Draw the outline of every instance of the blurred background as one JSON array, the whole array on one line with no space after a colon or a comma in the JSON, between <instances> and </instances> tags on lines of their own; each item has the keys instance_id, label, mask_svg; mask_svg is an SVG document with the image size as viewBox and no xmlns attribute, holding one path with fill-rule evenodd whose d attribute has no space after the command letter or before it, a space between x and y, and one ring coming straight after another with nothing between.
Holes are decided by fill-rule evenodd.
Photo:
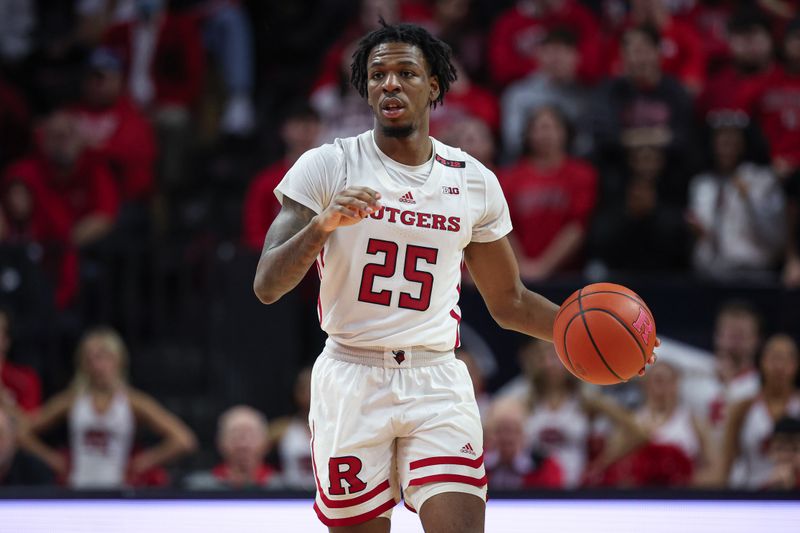
<instances>
[{"instance_id":1,"label":"blurred background","mask_svg":"<svg viewBox=\"0 0 800 533\"><path fill-rule=\"evenodd\" d=\"M800 485L800 401L797 340L800 335L800 5L793 0L173 0L0 0L0 486L45 485L49 487L314 490L307 423L310 368L324 341L316 316L316 275L272 306L262 306L252 293L252 280L265 233L280 207L271 191L300 154L313 147L372 128L372 112L348 83L350 57L359 38L377 26L378 18L420 24L451 46L460 78L431 117L431 135L469 152L497 174L508 200L515 228L512 238L526 285L557 302L593 280L623 283L645 298L657 321L659 363L641 380L599 390L577 382L559 364L551 346L496 327L468 279L462 293L462 347L457 354L469 367L486 429L485 460L492 490L682 487L797 490Z\"/></svg>"}]
</instances>

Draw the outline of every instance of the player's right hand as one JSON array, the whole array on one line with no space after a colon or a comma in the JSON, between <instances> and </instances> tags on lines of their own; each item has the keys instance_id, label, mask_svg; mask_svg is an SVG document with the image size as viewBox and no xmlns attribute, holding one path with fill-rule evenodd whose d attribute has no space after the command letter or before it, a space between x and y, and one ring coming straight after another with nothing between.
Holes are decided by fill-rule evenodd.
<instances>
[{"instance_id":1,"label":"player's right hand","mask_svg":"<svg viewBox=\"0 0 800 533\"><path fill-rule=\"evenodd\" d=\"M378 211L382 207L379 201L381 197L380 193L370 188L361 186L347 188L336 195L326 209L316 217L318 226L325 232L331 232L339 227L356 224L371 214Z\"/></svg>"}]
</instances>

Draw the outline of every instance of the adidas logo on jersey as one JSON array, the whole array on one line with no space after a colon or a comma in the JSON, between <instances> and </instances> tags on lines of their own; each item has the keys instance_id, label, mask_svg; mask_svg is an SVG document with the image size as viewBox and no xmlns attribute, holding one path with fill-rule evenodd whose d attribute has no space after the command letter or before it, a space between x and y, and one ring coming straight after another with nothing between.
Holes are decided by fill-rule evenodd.
<instances>
[{"instance_id":1,"label":"adidas logo on jersey","mask_svg":"<svg viewBox=\"0 0 800 533\"><path fill-rule=\"evenodd\" d=\"M477 454L476 453L471 445L471 443L467 443L466 445L461 448L460 452L463 453L475 456Z\"/></svg>"},{"instance_id":2,"label":"adidas logo on jersey","mask_svg":"<svg viewBox=\"0 0 800 533\"><path fill-rule=\"evenodd\" d=\"M414 204L416 203L410 191L405 194L399 198L400 203Z\"/></svg>"}]
</instances>

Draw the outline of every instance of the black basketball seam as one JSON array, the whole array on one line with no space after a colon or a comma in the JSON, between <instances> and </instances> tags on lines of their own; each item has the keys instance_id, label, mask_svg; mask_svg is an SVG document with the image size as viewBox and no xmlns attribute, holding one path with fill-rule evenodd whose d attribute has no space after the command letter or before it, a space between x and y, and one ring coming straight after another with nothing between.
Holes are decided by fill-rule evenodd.
<instances>
[{"instance_id":1,"label":"black basketball seam","mask_svg":"<svg viewBox=\"0 0 800 533\"><path fill-rule=\"evenodd\" d=\"M578 313L571 318L567 324L564 329L563 338L563 343L564 347L565 355L570 366L573 372L574 373L578 373L569 355L568 350L567 336L569 328L575 319L582 314Z\"/></svg>"},{"instance_id":2,"label":"black basketball seam","mask_svg":"<svg viewBox=\"0 0 800 533\"><path fill-rule=\"evenodd\" d=\"M652 314L646 304L642 300L633 297L628 294L616 291L606 290L601 291L596 291L585 294L584 296L588 296L598 294L615 294L623 296L630 299L643 306L648 312L652 318ZM579 299L577 296L576 298L568 302L563 303L556 316L556 318L570 305Z\"/></svg>"},{"instance_id":3,"label":"black basketball seam","mask_svg":"<svg viewBox=\"0 0 800 533\"><path fill-rule=\"evenodd\" d=\"M597 311L605 313L611 316L622 325L627 332L632 336L643 357L643 361L646 365L647 361L647 357L643 349L636 336L636 333L629 328L624 320L612 312L602 308L589 308L585 310L585 312L592 311Z\"/></svg>"},{"instance_id":4,"label":"black basketball seam","mask_svg":"<svg viewBox=\"0 0 800 533\"><path fill-rule=\"evenodd\" d=\"M581 317L588 336L592 344L595 349L598 356L611 374L621 381L626 381L621 377L612 369L603 356L592 335L585 317L584 315L584 311L581 299L583 289L580 289L577 299L579 305Z\"/></svg>"}]
</instances>

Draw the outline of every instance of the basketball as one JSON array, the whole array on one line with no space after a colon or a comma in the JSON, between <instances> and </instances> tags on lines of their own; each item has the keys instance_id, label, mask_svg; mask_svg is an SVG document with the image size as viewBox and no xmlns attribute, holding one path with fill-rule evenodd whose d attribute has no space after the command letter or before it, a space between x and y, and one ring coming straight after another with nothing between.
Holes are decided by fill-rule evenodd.
<instances>
[{"instance_id":1,"label":"basketball","mask_svg":"<svg viewBox=\"0 0 800 533\"><path fill-rule=\"evenodd\" d=\"M609 283L598 283L588 285L569 296L561 306L555 320L553 332L553 339L556 351L564 366L573 374L582 380L599 385L608 385L623 382L637 375L653 352L656 340L655 322L652 313L644 302L636 293L621 285Z\"/></svg>"}]
</instances>

